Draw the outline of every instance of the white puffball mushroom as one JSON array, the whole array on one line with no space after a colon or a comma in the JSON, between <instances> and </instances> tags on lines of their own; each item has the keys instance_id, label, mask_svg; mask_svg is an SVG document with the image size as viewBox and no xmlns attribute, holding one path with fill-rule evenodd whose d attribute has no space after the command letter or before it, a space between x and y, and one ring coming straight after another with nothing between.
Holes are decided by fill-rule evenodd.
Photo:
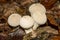
<instances>
[{"instance_id":1,"label":"white puffball mushroom","mask_svg":"<svg viewBox=\"0 0 60 40\"><path fill-rule=\"evenodd\" d=\"M47 22L47 18L45 14L43 14L43 15L39 13L36 13L30 16L34 17L33 18L35 22L34 26L33 27L34 30L36 30L39 25L42 25L46 23Z\"/></svg>"},{"instance_id":2,"label":"white puffball mushroom","mask_svg":"<svg viewBox=\"0 0 60 40\"><path fill-rule=\"evenodd\" d=\"M14 27L18 26L20 22L19 22L21 18L21 15L20 15L16 13L12 14L8 17L8 23L9 25Z\"/></svg>"},{"instance_id":3,"label":"white puffball mushroom","mask_svg":"<svg viewBox=\"0 0 60 40\"><path fill-rule=\"evenodd\" d=\"M45 24L47 20L46 13L46 9L42 4L38 3L36 3L32 4L29 8L29 11L31 15L35 22L33 28L33 30L36 30L39 25L41 25Z\"/></svg>"},{"instance_id":4,"label":"white puffball mushroom","mask_svg":"<svg viewBox=\"0 0 60 40\"><path fill-rule=\"evenodd\" d=\"M23 28L27 29L32 27L34 23L34 22L33 18L27 15L25 16L23 16L20 20L20 26Z\"/></svg>"},{"instance_id":5,"label":"white puffball mushroom","mask_svg":"<svg viewBox=\"0 0 60 40\"><path fill-rule=\"evenodd\" d=\"M46 9L42 4L38 3L36 3L32 4L29 8L29 12L34 13L38 13L45 14L46 13Z\"/></svg>"},{"instance_id":6,"label":"white puffball mushroom","mask_svg":"<svg viewBox=\"0 0 60 40\"><path fill-rule=\"evenodd\" d=\"M47 19L47 18L45 14L35 13L31 15L35 22L41 25L46 23Z\"/></svg>"}]
</instances>

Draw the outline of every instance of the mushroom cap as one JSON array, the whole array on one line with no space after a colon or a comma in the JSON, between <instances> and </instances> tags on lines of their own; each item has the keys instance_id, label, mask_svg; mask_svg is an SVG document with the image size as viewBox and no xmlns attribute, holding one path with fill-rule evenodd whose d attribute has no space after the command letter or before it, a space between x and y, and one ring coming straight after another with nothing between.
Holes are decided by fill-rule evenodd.
<instances>
[{"instance_id":1,"label":"mushroom cap","mask_svg":"<svg viewBox=\"0 0 60 40\"><path fill-rule=\"evenodd\" d=\"M35 13L31 15L35 22L41 25L46 23L47 19L46 15L44 13L43 15L39 13Z\"/></svg>"},{"instance_id":2,"label":"mushroom cap","mask_svg":"<svg viewBox=\"0 0 60 40\"><path fill-rule=\"evenodd\" d=\"M11 14L8 18L8 23L10 26L14 26L14 27L18 26L20 22L19 23L21 16L19 14L15 13L13 14Z\"/></svg>"},{"instance_id":3,"label":"mushroom cap","mask_svg":"<svg viewBox=\"0 0 60 40\"><path fill-rule=\"evenodd\" d=\"M31 28L33 26L34 22L33 18L27 15L25 16L23 16L20 20L20 26L23 28L28 29L26 28Z\"/></svg>"},{"instance_id":4,"label":"mushroom cap","mask_svg":"<svg viewBox=\"0 0 60 40\"><path fill-rule=\"evenodd\" d=\"M45 14L46 13L46 9L43 5L39 3L34 3L36 4L32 4L29 8L29 12L34 13L38 13Z\"/></svg>"}]
</instances>

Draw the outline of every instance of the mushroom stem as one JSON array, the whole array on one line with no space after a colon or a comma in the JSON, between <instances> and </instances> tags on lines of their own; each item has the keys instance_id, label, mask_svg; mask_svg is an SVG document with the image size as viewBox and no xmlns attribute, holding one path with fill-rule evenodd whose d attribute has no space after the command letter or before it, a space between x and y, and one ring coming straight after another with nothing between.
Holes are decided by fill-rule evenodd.
<instances>
[{"instance_id":1,"label":"mushroom stem","mask_svg":"<svg viewBox=\"0 0 60 40\"><path fill-rule=\"evenodd\" d=\"M38 25L35 21L33 28L33 30L36 30L39 25L39 23Z\"/></svg>"},{"instance_id":2,"label":"mushroom stem","mask_svg":"<svg viewBox=\"0 0 60 40\"><path fill-rule=\"evenodd\" d=\"M33 29L31 28L26 30L25 31L26 35L27 34L33 31Z\"/></svg>"},{"instance_id":3,"label":"mushroom stem","mask_svg":"<svg viewBox=\"0 0 60 40\"><path fill-rule=\"evenodd\" d=\"M26 35L27 34L34 31L32 30L36 30L38 27L40 25L35 22L33 28L31 28L27 30L25 30Z\"/></svg>"},{"instance_id":4,"label":"mushroom stem","mask_svg":"<svg viewBox=\"0 0 60 40\"><path fill-rule=\"evenodd\" d=\"M27 34L31 32L31 37L34 38L37 36L37 33L31 28L27 30L25 30L26 35Z\"/></svg>"}]
</instances>

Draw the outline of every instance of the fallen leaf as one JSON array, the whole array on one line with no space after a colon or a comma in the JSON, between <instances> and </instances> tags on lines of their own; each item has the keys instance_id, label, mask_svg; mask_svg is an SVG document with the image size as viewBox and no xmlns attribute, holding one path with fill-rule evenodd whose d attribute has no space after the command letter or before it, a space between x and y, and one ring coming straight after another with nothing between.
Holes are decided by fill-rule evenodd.
<instances>
[{"instance_id":1,"label":"fallen leaf","mask_svg":"<svg viewBox=\"0 0 60 40\"><path fill-rule=\"evenodd\" d=\"M58 25L55 20L53 16L54 15L48 14L47 13L47 17L50 23L55 26L59 26Z\"/></svg>"},{"instance_id":2,"label":"fallen leaf","mask_svg":"<svg viewBox=\"0 0 60 40\"><path fill-rule=\"evenodd\" d=\"M6 3L8 1L6 0L0 0L0 3Z\"/></svg>"},{"instance_id":3,"label":"fallen leaf","mask_svg":"<svg viewBox=\"0 0 60 40\"><path fill-rule=\"evenodd\" d=\"M52 40L60 40L60 36L54 36L53 38L52 36Z\"/></svg>"},{"instance_id":4,"label":"fallen leaf","mask_svg":"<svg viewBox=\"0 0 60 40\"><path fill-rule=\"evenodd\" d=\"M41 3L48 9L53 7L53 5L58 1L56 0L40 0L40 4Z\"/></svg>"}]
</instances>

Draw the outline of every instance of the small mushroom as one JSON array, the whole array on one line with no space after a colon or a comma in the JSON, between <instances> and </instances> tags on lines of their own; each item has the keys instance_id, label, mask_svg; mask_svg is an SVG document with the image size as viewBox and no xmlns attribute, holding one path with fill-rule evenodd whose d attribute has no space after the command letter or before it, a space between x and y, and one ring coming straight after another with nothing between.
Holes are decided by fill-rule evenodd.
<instances>
[{"instance_id":1,"label":"small mushroom","mask_svg":"<svg viewBox=\"0 0 60 40\"><path fill-rule=\"evenodd\" d=\"M46 15L45 12L46 14L46 9L45 8L42 4L38 3L34 3L36 4L32 4L29 8L29 13L30 11L31 15L35 22L33 28L33 30L36 30L39 25L42 25L46 23L47 19Z\"/></svg>"},{"instance_id":2,"label":"small mushroom","mask_svg":"<svg viewBox=\"0 0 60 40\"><path fill-rule=\"evenodd\" d=\"M19 14L15 13L13 14L11 14L8 18L8 24L11 26L15 27L19 25L19 23L21 16Z\"/></svg>"},{"instance_id":3,"label":"small mushroom","mask_svg":"<svg viewBox=\"0 0 60 40\"><path fill-rule=\"evenodd\" d=\"M32 15L33 18L35 22L33 29L36 30L39 25L42 25L46 23L47 19L46 15L44 13L43 15L39 13L36 13Z\"/></svg>"},{"instance_id":4,"label":"small mushroom","mask_svg":"<svg viewBox=\"0 0 60 40\"><path fill-rule=\"evenodd\" d=\"M43 5L39 3L34 3L36 4L32 4L29 8L29 12L30 10L31 14L35 13L39 13L44 14L46 13L46 9Z\"/></svg>"},{"instance_id":5,"label":"small mushroom","mask_svg":"<svg viewBox=\"0 0 60 40\"><path fill-rule=\"evenodd\" d=\"M32 27L34 23L34 22L33 18L27 15L25 16L23 16L20 20L20 26L23 28L27 29Z\"/></svg>"},{"instance_id":6,"label":"small mushroom","mask_svg":"<svg viewBox=\"0 0 60 40\"><path fill-rule=\"evenodd\" d=\"M33 26L34 22L33 18L27 15L25 16L23 16L20 20L20 26L25 29L26 34L30 33L31 31L32 33L32 28L31 27ZM30 28L30 29L29 30L29 28Z\"/></svg>"}]
</instances>

